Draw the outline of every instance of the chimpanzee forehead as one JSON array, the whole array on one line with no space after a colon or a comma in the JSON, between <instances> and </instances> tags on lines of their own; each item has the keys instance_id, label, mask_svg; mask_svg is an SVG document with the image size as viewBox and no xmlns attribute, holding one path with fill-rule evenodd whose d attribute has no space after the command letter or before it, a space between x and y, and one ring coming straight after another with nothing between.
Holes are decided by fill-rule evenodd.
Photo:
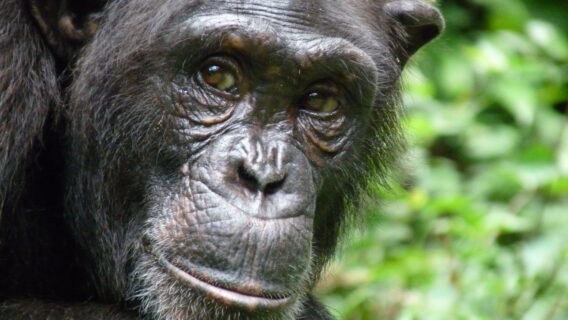
<instances>
[{"instance_id":1,"label":"chimpanzee forehead","mask_svg":"<svg viewBox=\"0 0 568 320\"><path fill-rule=\"evenodd\" d=\"M275 51L285 48L289 51L295 51L298 55L304 51L335 52L335 48L342 48L351 55L358 51L364 60L368 58L355 44L363 43L367 49L373 48L375 39L370 33L366 21L358 20L352 14L354 10L363 10L351 0L332 1L326 0L210 0L199 3L197 7L193 7L191 14L186 16L182 13L181 25L174 27L178 35L191 37L207 35L208 39L212 41L223 40L223 45L232 45L236 50L240 46L269 48Z\"/></svg>"},{"instance_id":2,"label":"chimpanzee forehead","mask_svg":"<svg viewBox=\"0 0 568 320\"><path fill-rule=\"evenodd\" d=\"M279 25L256 15L218 12L212 13L205 10L205 14L190 17L177 29L177 34L199 42L198 46L207 51L219 52L218 51L243 53L264 58L271 58L284 57L286 61L296 64L300 67L309 67L313 61L318 61L336 58L344 61L350 61L355 65L373 66L373 62L371 57L363 50L347 39L338 35L324 35L308 26L294 28L295 32L284 32ZM179 41L178 36L172 35L176 39L171 42Z\"/></svg>"},{"instance_id":3,"label":"chimpanzee forehead","mask_svg":"<svg viewBox=\"0 0 568 320\"><path fill-rule=\"evenodd\" d=\"M326 0L273 0L269 1L257 0L211 0L203 2L199 11L208 14L228 13L245 16L252 16L266 21L282 32L297 32L301 33L318 31L320 33L324 30L328 31L335 26L342 25L341 20L348 21L353 24L357 22L346 16L346 12L341 9L349 6L353 2L349 0L334 1Z\"/></svg>"}]
</instances>

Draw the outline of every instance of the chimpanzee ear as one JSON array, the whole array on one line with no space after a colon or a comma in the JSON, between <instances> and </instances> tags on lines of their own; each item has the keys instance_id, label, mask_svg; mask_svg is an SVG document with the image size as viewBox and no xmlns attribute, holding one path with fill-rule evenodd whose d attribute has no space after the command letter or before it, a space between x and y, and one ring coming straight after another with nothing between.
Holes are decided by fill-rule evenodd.
<instances>
[{"instance_id":1,"label":"chimpanzee ear","mask_svg":"<svg viewBox=\"0 0 568 320\"><path fill-rule=\"evenodd\" d=\"M55 51L58 56L65 58L69 58L93 36L97 30L99 21L101 16L101 12L106 0L30 0L30 11L44 37L48 43Z\"/></svg>"},{"instance_id":2,"label":"chimpanzee ear","mask_svg":"<svg viewBox=\"0 0 568 320\"><path fill-rule=\"evenodd\" d=\"M407 37L404 46L407 56L411 56L421 47L438 36L444 28L445 24L443 17L439 10L431 5L420 0L394 0L387 2L384 6L384 10L387 15L400 22L406 32Z\"/></svg>"}]
</instances>

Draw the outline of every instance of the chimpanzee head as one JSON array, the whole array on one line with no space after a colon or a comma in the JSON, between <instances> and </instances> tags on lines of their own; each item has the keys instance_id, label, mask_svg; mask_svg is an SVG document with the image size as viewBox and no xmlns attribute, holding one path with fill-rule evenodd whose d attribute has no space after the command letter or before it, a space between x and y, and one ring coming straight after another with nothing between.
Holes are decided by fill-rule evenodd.
<instances>
[{"instance_id":1,"label":"chimpanzee head","mask_svg":"<svg viewBox=\"0 0 568 320\"><path fill-rule=\"evenodd\" d=\"M294 319L301 311L302 303L334 249L346 217L345 204L352 200L370 170L384 175L401 149L397 82L407 58L441 31L444 22L436 9L417 0L272 0L206 0L116 0L106 4L67 5L68 11L61 10L51 40L66 39L65 44L57 46L62 60L70 59L73 72L68 90L69 162L66 216L81 246L99 296L110 301L129 301L157 319Z\"/></svg>"}]
</instances>

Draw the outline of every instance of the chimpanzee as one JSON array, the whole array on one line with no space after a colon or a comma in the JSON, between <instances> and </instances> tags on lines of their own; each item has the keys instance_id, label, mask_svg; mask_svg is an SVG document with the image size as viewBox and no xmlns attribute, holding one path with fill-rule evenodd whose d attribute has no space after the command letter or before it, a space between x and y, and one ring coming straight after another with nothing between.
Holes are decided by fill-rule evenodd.
<instances>
[{"instance_id":1,"label":"chimpanzee","mask_svg":"<svg viewBox=\"0 0 568 320\"><path fill-rule=\"evenodd\" d=\"M441 32L444 22L437 8L417 0L3 0L0 17L0 319L141 319L170 320L211 319L333 319L323 306L310 294L323 267L332 255L348 217L346 206L354 202L370 171L384 177L404 145L399 126L398 80L409 56Z\"/></svg>"}]
</instances>

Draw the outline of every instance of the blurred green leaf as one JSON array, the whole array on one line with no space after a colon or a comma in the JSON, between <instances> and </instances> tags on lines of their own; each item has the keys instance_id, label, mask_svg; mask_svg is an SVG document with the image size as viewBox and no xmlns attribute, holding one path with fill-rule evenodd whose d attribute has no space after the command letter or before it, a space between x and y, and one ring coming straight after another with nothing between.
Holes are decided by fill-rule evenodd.
<instances>
[{"instance_id":1,"label":"blurred green leaf","mask_svg":"<svg viewBox=\"0 0 568 320\"><path fill-rule=\"evenodd\" d=\"M545 21L537 20L532 20L526 25L527 32L533 42L541 47L548 54L553 58L562 61L568 61L568 38L563 34L553 25Z\"/></svg>"}]
</instances>

